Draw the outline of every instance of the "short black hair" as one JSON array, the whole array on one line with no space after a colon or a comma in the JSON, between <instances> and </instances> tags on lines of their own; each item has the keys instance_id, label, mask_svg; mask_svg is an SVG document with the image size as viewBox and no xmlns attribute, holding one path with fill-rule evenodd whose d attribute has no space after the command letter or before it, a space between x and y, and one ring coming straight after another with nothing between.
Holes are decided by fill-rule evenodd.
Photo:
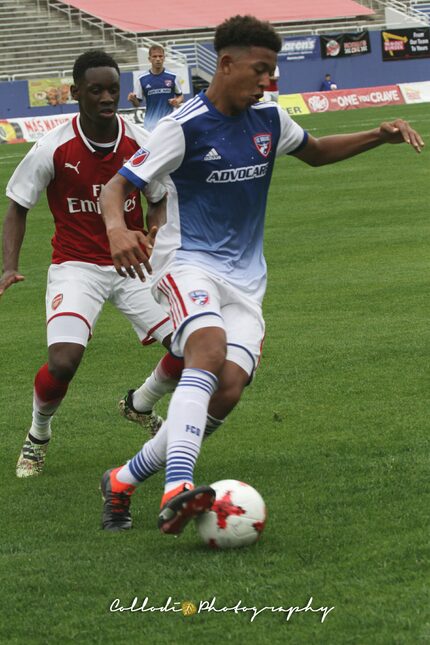
<instances>
[{"instance_id":1,"label":"short black hair","mask_svg":"<svg viewBox=\"0 0 430 645\"><path fill-rule=\"evenodd\" d=\"M85 52L76 59L73 69L73 80L75 84L78 84L83 78L87 69L98 67L110 67L115 68L119 75L120 73L119 66L113 58L103 50L90 50Z\"/></svg>"},{"instance_id":2,"label":"short black hair","mask_svg":"<svg viewBox=\"0 0 430 645\"><path fill-rule=\"evenodd\" d=\"M281 50L282 44L281 38L269 22L259 20L255 17L250 15L236 15L226 20L217 27L215 32L214 47L217 53L228 47L263 47L271 50L277 53Z\"/></svg>"}]
</instances>

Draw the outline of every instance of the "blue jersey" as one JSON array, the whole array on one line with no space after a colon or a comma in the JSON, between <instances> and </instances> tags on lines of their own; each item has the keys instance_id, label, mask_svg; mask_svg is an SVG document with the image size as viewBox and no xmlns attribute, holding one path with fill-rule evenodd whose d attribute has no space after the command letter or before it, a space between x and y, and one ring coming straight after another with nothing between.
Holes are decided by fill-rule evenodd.
<instances>
[{"instance_id":1,"label":"blue jersey","mask_svg":"<svg viewBox=\"0 0 430 645\"><path fill-rule=\"evenodd\" d=\"M171 269L174 264L198 266L232 284L261 302L264 294L266 281L266 266L263 254L263 233L267 195L276 155L294 152L306 143L307 135L277 104L269 102L255 104L238 116L230 117L219 112L202 92L189 101L173 115L162 120L143 147L129 160L119 172L142 190L153 177L163 180L168 190L167 211L167 223L159 230L151 261L156 280Z\"/></svg>"},{"instance_id":2,"label":"blue jersey","mask_svg":"<svg viewBox=\"0 0 430 645\"><path fill-rule=\"evenodd\" d=\"M169 104L169 100L183 93L178 84L176 74L164 70L158 74L154 74L150 71L145 72L138 77L135 83L134 91L138 99L145 99L146 109L144 124L145 129L149 131L153 130L160 119L168 115L173 111L173 107Z\"/></svg>"}]
</instances>

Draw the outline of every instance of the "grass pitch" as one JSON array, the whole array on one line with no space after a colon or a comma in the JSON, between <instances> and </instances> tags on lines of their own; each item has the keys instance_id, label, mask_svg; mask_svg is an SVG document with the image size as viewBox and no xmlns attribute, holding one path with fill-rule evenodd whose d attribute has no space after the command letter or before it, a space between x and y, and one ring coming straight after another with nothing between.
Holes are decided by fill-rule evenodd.
<instances>
[{"instance_id":1,"label":"grass pitch","mask_svg":"<svg viewBox=\"0 0 430 645\"><path fill-rule=\"evenodd\" d=\"M430 642L429 543L429 357L430 345L428 292L430 116L426 105L302 116L300 121L314 136L372 128L383 120L407 117L426 139L427 147L420 156L405 146L385 146L337 165L312 170L293 158L278 159L268 206L265 247L269 268L269 284L265 305L267 333L264 355L257 377L223 428L205 444L197 465L197 482L205 483L231 477L248 481L264 495L270 516L260 544L242 551L212 552L201 545L193 525L178 539L158 534L156 520L162 485L161 474L146 482L133 501L134 530L127 534L107 534L99 530L101 503L98 487L103 470L132 456L145 438L137 427L119 418L115 405L125 390L141 383L163 352L159 347L141 348L127 322L107 305L80 369L55 420L45 474L29 481L15 479L14 466L31 418L32 384L35 372L46 359L44 293L53 226L44 198L30 214L20 262L26 281L10 289L0 301L1 409L2 481L0 642L11 645L68 643L165 644L245 642L341 645L416 644ZM251 622L251 612L213 611L188 616L172 611L108 611L114 598L127 608L136 596L138 609L148 596L147 608L167 607L166 603L215 601L213 607L299 607L334 607L322 624L319 612L282 613L265 610ZM2 187L29 146L17 145L0 148L0 179Z\"/></svg>"}]
</instances>

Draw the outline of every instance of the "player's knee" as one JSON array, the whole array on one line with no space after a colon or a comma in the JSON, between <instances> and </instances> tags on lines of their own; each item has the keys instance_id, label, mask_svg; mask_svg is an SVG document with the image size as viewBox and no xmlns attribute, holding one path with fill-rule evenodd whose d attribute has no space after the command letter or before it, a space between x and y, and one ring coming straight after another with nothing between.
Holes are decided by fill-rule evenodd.
<instances>
[{"instance_id":1,"label":"player's knee","mask_svg":"<svg viewBox=\"0 0 430 645\"><path fill-rule=\"evenodd\" d=\"M226 349L222 344L207 348L204 353L204 357L208 364L208 371L218 374L222 368L223 365L226 358Z\"/></svg>"},{"instance_id":2,"label":"player's knee","mask_svg":"<svg viewBox=\"0 0 430 645\"><path fill-rule=\"evenodd\" d=\"M84 348L76 350L54 350L50 347L48 362L48 368L50 373L58 380L68 382L72 380L79 366L82 356Z\"/></svg>"},{"instance_id":3,"label":"player's knee","mask_svg":"<svg viewBox=\"0 0 430 645\"><path fill-rule=\"evenodd\" d=\"M221 385L217 393L219 407L223 410L220 418L224 418L232 411L239 401L243 392L243 388L240 383L231 383L227 385Z\"/></svg>"},{"instance_id":4,"label":"player's knee","mask_svg":"<svg viewBox=\"0 0 430 645\"><path fill-rule=\"evenodd\" d=\"M197 331L192 334L186 343L185 348L185 363L186 367L193 367L206 370L218 375L222 369L226 358L226 349L225 333L222 329L214 328L209 329L202 329Z\"/></svg>"}]
</instances>

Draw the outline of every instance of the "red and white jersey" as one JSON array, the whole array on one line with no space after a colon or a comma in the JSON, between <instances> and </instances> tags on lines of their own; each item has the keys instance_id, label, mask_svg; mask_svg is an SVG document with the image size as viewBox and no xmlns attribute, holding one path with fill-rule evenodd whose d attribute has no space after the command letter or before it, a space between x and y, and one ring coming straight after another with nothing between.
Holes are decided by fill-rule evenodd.
<instances>
[{"instance_id":1,"label":"red and white jersey","mask_svg":"<svg viewBox=\"0 0 430 645\"><path fill-rule=\"evenodd\" d=\"M113 265L105 228L100 212L99 198L102 186L108 182L122 166L146 141L149 134L140 127L125 121L117 115L119 131L113 151L106 155L96 151L82 132L78 115L69 122L61 125L49 132L37 142L17 167L6 188L7 196L28 210L36 204L42 191L46 189L49 206L55 220L55 233L52 240L53 250L52 263L57 264L67 261L81 261L101 265ZM139 189L129 195L125 204L125 218L128 228L135 230L143 230L143 217ZM144 193L153 203L161 200L167 190L156 181Z\"/></svg>"}]
</instances>

